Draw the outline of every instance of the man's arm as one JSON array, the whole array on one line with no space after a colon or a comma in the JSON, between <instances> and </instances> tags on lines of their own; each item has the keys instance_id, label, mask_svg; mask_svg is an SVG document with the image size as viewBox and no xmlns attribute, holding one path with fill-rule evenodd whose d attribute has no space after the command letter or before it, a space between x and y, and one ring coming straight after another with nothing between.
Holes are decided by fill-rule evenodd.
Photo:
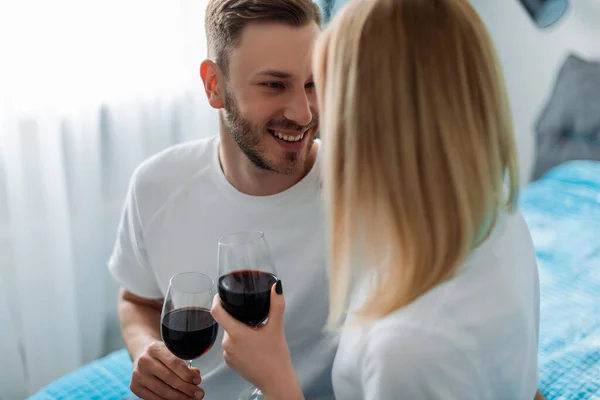
<instances>
[{"instance_id":1,"label":"man's arm","mask_svg":"<svg viewBox=\"0 0 600 400\"><path fill-rule=\"evenodd\" d=\"M137 296L125 290L122 290L119 305L119 314L124 341L134 364L130 388L132 392L141 398L150 400L167 399L178 399L186 400L191 398L200 399L204 398L204 392L197 385L201 382L199 370L195 369L189 369L183 361L173 356L161 340L160 327L160 320L162 305L162 301L147 299Z\"/></svg>"},{"instance_id":2,"label":"man's arm","mask_svg":"<svg viewBox=\"0 0 600 400\"><path fill-rule=\"evenodd\" d=\"M535 395L534 400L546 400L545 396L538 390Z\"/></svg>"},{"instance_id":3,"label":"man's arm","mask_svg":"<svg viewBox=\"0 0 600 400\"><path fill-rule=\"evenodd\" d=\"M134 295L126 290L122 289L119 305L119 312L122 334L127 348L132 360L136 361L139 357L152 342L161 341L160 324L160 320L162 305L162 301L142 298Z\"/></svg>"}]
</instances>

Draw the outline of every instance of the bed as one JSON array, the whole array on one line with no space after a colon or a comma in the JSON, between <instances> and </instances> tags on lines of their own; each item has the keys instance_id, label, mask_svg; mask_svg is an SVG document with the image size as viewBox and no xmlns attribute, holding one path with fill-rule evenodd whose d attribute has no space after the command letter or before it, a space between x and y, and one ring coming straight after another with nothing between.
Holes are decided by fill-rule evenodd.
<instances>
[{"instance_id":1,"label":"bed","mask_svg":"<svg viewBox=\"0 0 600 400\"><path fill-rule=\"evenodd\" d=\"M571 161L554 168L541 179L529 185L524 192L521 205L532 234L538 258L540 278L541 309L539 358L540 378L540 390L549 399L600 399L600 161Z\"/></svg>"},{"instance_id":2,"label":"bed","mask_svg":"<svg viewBox=\"0 0 600 400\"><path fill-rule=\"evenodd\" d=\"M540 390L549 400L600 399L600 161L570 161L553 168L540 179L530 184L522 193L521 207L531 231L535 245L539 262L541 301L540 343L539 354ZM43 388L29 399L38 400L97 399L114 399L135 398L129 390L129 380L132 369L132 363L126 351L120 350L81 368Z\"/></svg>"}]
</instances>

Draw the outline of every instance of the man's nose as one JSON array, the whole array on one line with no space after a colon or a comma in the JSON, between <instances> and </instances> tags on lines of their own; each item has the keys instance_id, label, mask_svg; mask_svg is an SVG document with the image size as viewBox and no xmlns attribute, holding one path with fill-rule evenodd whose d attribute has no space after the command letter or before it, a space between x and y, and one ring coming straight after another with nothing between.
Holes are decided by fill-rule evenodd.
<instances>
[{"instance_id":1,"label":"man's nose","mask_svg":"<svg viewBox=\"0 0 600 400\"><path fill-rule=\"evenodd\" d=\"M310 105L310 101L305 89L294 92L284 112L284 117L289 120L294 121L299 125L306 126L310 124L313 118L313 117Z\"/></svg>"}]
</instances>

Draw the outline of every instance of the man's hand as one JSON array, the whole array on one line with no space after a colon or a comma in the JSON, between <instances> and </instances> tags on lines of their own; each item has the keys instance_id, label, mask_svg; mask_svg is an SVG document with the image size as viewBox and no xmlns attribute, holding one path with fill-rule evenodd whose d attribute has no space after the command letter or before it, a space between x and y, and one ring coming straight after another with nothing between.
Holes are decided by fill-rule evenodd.
<instances>
[{"instance_id":1,"label":"man's hand","mask_svg":"<svg viewBox=\"0 0 600 400\"><path fill-rule=\"evenodd\" d=\"M150 344L135 362L130 387L131 391L139 397L148 400L160 400L164 399L175 400L204 399L204 391L197 386L201 381L199 369L189 369L185 362L175 357L160 340Z\"/></svg>"},{"instance_id":2,"label":"man's hand","mask_svg":"<svg viewBox=\"0 0 600 400\"><path fill-rule=\"evenodd\" d=\"M123 337L134 365L130 388L132 392L143 399L150 400L193 399L201 399L205 396L203 390L196 385L201 382L200 373L197 369L191 369L181 360L172 355L161 340L160 327L160 318L163 299L148 299L137 296L123 289L121 293L119 312Z\"/></svg>"},{"instance_id":3,"label":"man's hand","mask_svg":"<svg viewBox=\"0 0 600 400\"><path fill-rule=\"evenodd\" d=\"M546 400L546 397L538 390L536 393L534 400Z\"/></svg>"}]
</instances>

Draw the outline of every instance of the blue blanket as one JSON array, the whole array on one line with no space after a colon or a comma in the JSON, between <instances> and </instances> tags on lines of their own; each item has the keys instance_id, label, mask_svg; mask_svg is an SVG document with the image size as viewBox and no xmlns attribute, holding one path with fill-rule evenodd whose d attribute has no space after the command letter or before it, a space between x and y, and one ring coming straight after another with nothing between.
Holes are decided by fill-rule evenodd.
<instances>
[{"instance_id":1,"label":"blue blanket","mask_svg":"<svg viewBox=\"0 0 600 400\"><path fill-rule=\"evenodd\" d=\"M540 375L540 390L549 400L576 399L600 399L600 163L579 161L564 164L552 170L541 180L530 184L522 195L521 205L533 237L539 262L541 293L541 316L539 357ZM30 399L36 400L89 399L121 399L132 396L128 388L132 365L126 352L122 350L81 368L44 388Z\"/></svg>"},{"instance_id":2,"label":"blue blanket","mask_svg":"<svg viewBox=\"0 0 600 400\"><path fill-rule=\"evenodd\" d=\"M30 399L41 400L113 400L129 398L137 398L129 389L130 379L133 366L127 351L123 349L82 367L41 389L37 394L33 395Z\"/></svg>"},{"instance_id":3,"label":"blue blanket","mask_svg":"<svg viewBox=\"0 0 600 400\"><path fill-rule=\"evenodd\" d=\"M541 298L540 347L539 351L540 389L550 399L600 399L600 163L591 161L577 161L564 164L550 171L544 178L529 185L522 198L522 209L532 234L539 263Z\"/></svg>"}]
</instances>

